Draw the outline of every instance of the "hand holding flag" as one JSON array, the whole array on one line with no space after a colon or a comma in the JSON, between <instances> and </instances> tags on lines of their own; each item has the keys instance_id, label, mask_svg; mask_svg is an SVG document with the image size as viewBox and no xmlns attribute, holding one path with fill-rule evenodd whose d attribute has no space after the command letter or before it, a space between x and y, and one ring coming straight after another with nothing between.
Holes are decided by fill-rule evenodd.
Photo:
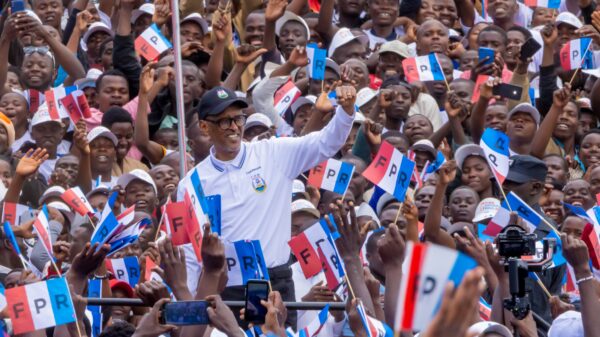
<instances>
[{"instance_id":1,"label":"hand holding flag","mask_svg":"<svg viewBox=\"0 0 600 337\"><path fill-rule=\"evenodd\" d=\"M377 154L369 167L363 172L363 176L367 179L395 197L399 201L404 201L406 193L409 187L410 182L410 178L413 174L415 163L406 157L388 142L383 142Z\"/></svg>"},{"instance_id":2,"label":"hand holding flag","mask_svg":"<svg viewBox=\"0 0 600 337\"><path fill-rule=\"evenodd\" d=\"M319 164L310 170L308 182L312 186L334 192L341 195L345 195L346 192L352 178L354 170L354 165L334 159L329 159Z\"/></svg>"},{"instance_id":3,"label":"hand holding flag","mask_svg":"<svg viewBox=\"0 0 600 337\"><path fill-rule=\"evenodd\" d=\"M486 128L480 141L480 145L484 152L489 166L490 166L499 185L501 187L509 171L509 160L510 154L509 145L510 141L507 135L500 131L489 128Z\"/></svg>"}]
</instances>

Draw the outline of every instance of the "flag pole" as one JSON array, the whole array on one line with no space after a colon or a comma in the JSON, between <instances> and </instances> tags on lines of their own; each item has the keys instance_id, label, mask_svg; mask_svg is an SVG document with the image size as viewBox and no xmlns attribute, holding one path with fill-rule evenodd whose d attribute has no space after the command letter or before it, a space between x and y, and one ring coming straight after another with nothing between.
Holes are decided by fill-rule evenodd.
<instances>
[{"instance_id":1,"label":"flag pole","mask_svg":"<svg viewBox=\"0 0 600 337\"><path fill-rule=\"evenodd\" d=\"M179 0L171 0L172 24L172 33L175 77L175 89L176 95L175 99L178 122L178 146L180 170L180 178L185 177L187 162L186 153L185 116L183 96L182 62L181 51L180 21L179 4Z\"/></svg>"},{"instance_id":2,"label":"flag pole","mask_svg":"<svg viewBox=\"0 0 600 337\"><path fill-rule=\"evenodd\" d=\"M573 81L575 78L578 72L582 66L585 61L585 58L589 50L591 45L592 45L592 41L590 41L581 59L579 67L577 67L569 82L570 87L571 86Z\"/></svg>"}]
</instances>

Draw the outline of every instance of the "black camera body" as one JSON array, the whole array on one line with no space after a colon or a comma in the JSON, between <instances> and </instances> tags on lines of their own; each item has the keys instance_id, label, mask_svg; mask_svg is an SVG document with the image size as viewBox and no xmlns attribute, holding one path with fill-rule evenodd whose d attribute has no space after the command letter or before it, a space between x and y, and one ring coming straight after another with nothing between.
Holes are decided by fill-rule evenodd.
<instances>
[{"instance_id":1,"label":"black camera body","mask_svg":"<svg viewBox=\"0 0 600 337\"><path fill-rule=\"evenodd\" d=\"M526 255L536 255L536 243L537 235L532 233L530 234L524 232L520 227L514 226L509 226L505 232L499 234L497 243L499 255L507 259L511 257L519 258Z\"/></svg>"}]
</instances>

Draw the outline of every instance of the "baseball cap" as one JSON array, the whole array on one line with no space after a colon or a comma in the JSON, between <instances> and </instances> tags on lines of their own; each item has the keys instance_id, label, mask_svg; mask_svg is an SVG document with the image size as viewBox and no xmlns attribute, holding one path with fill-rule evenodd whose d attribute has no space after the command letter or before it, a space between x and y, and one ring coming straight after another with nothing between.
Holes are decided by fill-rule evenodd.
<instances>
[{"instance_id":1,"label":"baseball cap","mask_svg":"<svg viewBox=\"0 0 600 337\"><path fill-rule=\"evenodd\" d=\"M293 182L292 189L292 197L299 194L300 195L306 199L309 199L309 195L306 191L304 183L300 180L296 178Z\"/></svg>"},{"instance_id":2,"label":"baseball cap","mask_svg":"<svg viewBox=\"0 0 600 337\"><path fill-rule=\"evenodd\" d=\"M83 50L87 52L87 42L91 35L97 32L104 32L110 35L110 36L114 36L114 32L111 30L109 26L102 22L95 22L90 25L88 29L83 36L83 37L80 43Z\"/></svg>"},{"instance_id":3,"label":"baseball cap","mask_svg":"<svg viewBox=\"0 0 600 337\"><path fill-rule=\"evenodd\" d=\"M62 127L63 123L60 119L54 119L51 117L46 103L41 104L38 109L32 118L31 123L31 127L41 124L49 122L54 122L60 124Z\"/></svg>"},{"instance_id":4,"label":"baseball cap","mask_svg":"<svg viewBox=\"0 0 600 337\"><path fill-rule=\"evenodd\" d=\"M109 282L110 287L112 291L119 289L125 292L127 296L127 297L132 298L134 297L134 293L132 288L127 282L116 279L110 279Z\"/></svg>"},{"instance_id":5,"label":"baseball cap","mask_svg":"<svg viewBox=\"0 0 600 337\"><path fill-rule=\"evenodd\" d=\"M493 198L486 198L481 200L477 206L473 220L474 223L483 221L484 220L493 218L497 212L500 207L500 200Z\"/></svg>"},{"instance_id":6,"label":"baseball cap","mask_svg":"<svg viewBox=\"0 0 600 337\"><path fill-rule=\"evenodd\" d=\"M244 99L238 97L233 90L224 87L218 86L210 90L204 94L198 107L199 119L202 120L209 116L213 116L218 115L232 105L237 105L242 108L246 108L249 106Z\"/></svg>"},{"instance_id":7,"label":"baseball cap","mask_svg":"<svg viewBox=\"0 0 600 337\"><path fill-rule=\"evenodd\" d=\"M380 225L380 221L377 215L373 209L367 202L363 202L358 206L355 207L356 216L358 217L363 216L367 216L372 218L372 220L376 222L379 227Z\"/></svg>"},{"instance_id":8,"label":"baseball cap","mask_svg":"<svg viewBox=\"0 0 600 337\"><path fill-rule=\"evenodd\" d=\"M370 101L377 96L378 91L375 90L367 87L360 89L357 93L356 101L356 105L360 108L361 107Z\"/></svg>"},{"instance_id":9,"label":"baseball cap","mask_svg":"<svg viewBox=\"0 0 600 337\"><path fill-rule=\"evenodd\" d=\"M510 117L514 114L518 112L524 112L530 114L534 120L537 126L540 122L540 114L538 110L532 105L529 103L521 103L516 106L508 113L507 118L510 119Z\"/></svg>"},{"instance_id":10,"label":"baseball cap","mask_svg":"<svg viewBox=\"0 0 600 337\"><path fill-rule=\"evenodd\" d=\"M556 18L555 23L556 27L562 23L564 23L576 28L577 29L581 28L583 25L581 21L573 14L565 11L566 12L561 12Z\"/></svg>"},{"instance_id":11,"label":"baseball cap","mask_svg":"<svg viewBox=\"0 0 600 337\"><path fill-rule=\"evenodd\" d=\"M291 207L291 214L293 215L294 213L301 212L305 212L310 214L316 217L317 219L320 218L320 213L315 207L312 203L305 199L298 199L294 201L293 200Z\"/></svg>"},{"instance_id":12,"label":"baseball cap","mask_svg":"<svg viewBox=\"0 0 600 337\"><path fill-rule=\"evenodd\" d=\"M103 194L107 196L108 196L111 190L112 189L108 186L103 184L99 184L95 186L94 186L92 190L86 194L86 198L88 198L88 199L92 196L98 194Z\"/></svg>"},{"instance_id":13,"label":"baseball cap","mask_svg":"<svg viewBox=\"0 0 600 337\"><path fill-rule=\"evenodd\" d=\"M269 128L274 125L273 124L272 122L265 114L257 112L249 116L247 119L245 127L247 129L254 126L258 126L260 125Z\"/></svg>"},{"instance_id":14,"label":"baseball cap","mask_svg":"<svg viewBox=\"0 0 600 337\"><path fill-rule=\"evenodd\" d=\"M584 337L584 332L582 318L581 313L574 311L567 311L555 318L548 332L548 337Z\"/></svg>"},{"instance_id":15,"label":"baseball cap","mask_svg":"<svg viewBox=\"0 0 600 337\"><path fill-rule=\"evenodd\" d=\"M482 148L476 144L466 144L459 147L456 151L454 157L457 163L459 169L463 170L462 169L464 162L468 157L473 156L479 156L485 159L485 155Z\"/></svg>"},{"instance_id":16,"label":"baseball cap","mask_svg":"<svg viewBox=\"0 0 600 337\"><path fill-rule=\"evenodd\" d=\"M57 198L61 198L61 196L65 193L65 189L63 187L55 185L56 186L52 186L45 190L41 197L40 196L39 203L40 205L46 203L47 200L54 197Z\"/></svg>"},{"instance_id":17,"label":"baseball cap","mask_svg":"<svg viewBox=\"0 0 600 337\"><path fill-rule=\"evenodd\" d=\"M84 78L76 80L74 83L80 91L86 88L95 88L96 84L96 81L101 74L102 76L102 72L98 69L92 68L90 68Z\"/></svg>"},{"instance_id":18,"label":"baseball cap","mask_svg":"<svg viewBox=\"0 0 600 337\"><path fill-rule=\"evenodd\" d=\"M379 50L379 54L386 53L394 53L402 57L403 58L410 58L411 56L410 51L408 45L402 42L397 40L395 40L384 43Z\"/></svg>"},{"instance_id":19,"label":"baseball cap","mask_svg":"<svg viewBox=\"0 0 600 337\"><path fill-rule=\"evenodd\" d=\"M430 140L426 139L422 139L414 143L412 147L410 148L414 151L422 151L427 152L433 156L434 158L437 156L437 152L433 145L433 144Z\"/></svg>"},{"instance_id":20,"label":"baseball cap","mask_svg":"<svg viewBox=\"0 0 600 337\"><path fill-rule=\"evenodd\" d=\"M547 167L544 161L529 155L516 155L510 157L510 162L509 171L506 177L507 180L517 183L526 183L532 181L545 181L547 173Z\"/></svg>"},{"instance_id":21,"label":"baseball cap","mask_svg":"<svg viewBox=\"0 0 600 337\"><path fill-rule=\"evenodd\" d=\"M328 56L332 56L337 49L350 42L355 40L366 46L369 41L368 37L365 35L361 35L357 36L352 33L350 29L346 28L341 28L336 32L331 41L328 51Z\"/></svg>"},{"instance_id":22,"label":"baseball cap","mask_svg":"<svg viewBox=\"0 0 600 337\"><path fill-rule=\"evenodd\" d=\"M115 135L107 128L103 126L98 126L94 128L88 133L87 138L88 143L90 143L94 140L99 137L103 137L107 138L113 142L116 147L118 143L118 141Z\"/></svg>"},{"instance_id":23,"label":"baseball cap","mask_svg":"<svg viewBox=\"0 0 600 337\"><path fill-rule=\"evenodd\" d=\"M206 20L198 13L191 13L182 20L181 23L182 24L186 22L191 21L196 23L200 26L203 33L204 34L205 34L209 33L208 24Z\"/></svg>"},{"instance_id":24,"label":"baseball cap","mask_svg":"<svg viewBox=\"0 0 600 337\"><path fill-rule=\"evenodd\" d=\"M329 58L327 58L325 67L328 68L329 68L335 72L339 77L340 75L340 68L338 64L336 62Z\"/></svg>"},{"instance_id":25,"label":"baseball cap","mask_svg":"<svg viewBox=\"0 0 600 337\"><path fill-rule=\"evenodd\" d=\"M310 30L308 25L304 19L290 11L285 11L284 15L276 21L275 27L275 31L278 37L280 35L280 31L286 22L290 21L296 21L302 24L304 27L306 31L306 37L310 39Z\"/></svg>"},{"instance_id":26,"label":"baseball cap","mask_svg":"<svg viewBox=\"0 0 600 337\"><path fill-rule=\"evenodd\" d=\"M150 16L154 15L155 9L155 8L154 4L150 3L143 3L139 8L132 11L131 22L133 24L136 22L139 17L145 14L152 15Z\"/></svg>"},{"instance_id":27,"label":"baseball cap","mask_svg":"<svg viewBox=\"0 0 600 337\"><path fill-rule=\"evenodd\" d=\"M125 190L128 184L135 180L140 180L152 186L155 193L157 193L157 189L155 184L151 176L146 172L140 169L135 169L119 177L116 184Z\"/></svg>"},{"instance_id":28,"label":"baseball cap","mask_svg":"<svg viewBox=\"0 0 600 337\"><path fill-rule=\"evenodd\" d=\"M292 102L291 108L292 114L296 115L297 110L301 107L308 104L313 105L316 101L316 97L312 95L307 95L309 96L302 96L297 99L293 104Z\"/></svg>"}]
</instances>

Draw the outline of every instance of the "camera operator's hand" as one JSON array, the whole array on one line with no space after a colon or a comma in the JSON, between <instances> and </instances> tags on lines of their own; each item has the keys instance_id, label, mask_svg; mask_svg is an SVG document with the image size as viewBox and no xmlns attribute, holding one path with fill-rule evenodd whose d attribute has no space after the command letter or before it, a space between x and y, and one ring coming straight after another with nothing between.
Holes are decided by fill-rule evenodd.
<instances>
[{"instance_id":1,"label":"camera operator's hand","mask_svg":"<svg viewBox=\"0 0 600 337\"><path fill-rule=\"evenodd\" d=\"M518 336L525 337L536 337L538 336L536 323L533 318L532 312L528 312L530 313L523 319L519 320L513 317L510 322L514 329L515 334L516 336L518 331Z\"/></svg>"}]
</instances>

